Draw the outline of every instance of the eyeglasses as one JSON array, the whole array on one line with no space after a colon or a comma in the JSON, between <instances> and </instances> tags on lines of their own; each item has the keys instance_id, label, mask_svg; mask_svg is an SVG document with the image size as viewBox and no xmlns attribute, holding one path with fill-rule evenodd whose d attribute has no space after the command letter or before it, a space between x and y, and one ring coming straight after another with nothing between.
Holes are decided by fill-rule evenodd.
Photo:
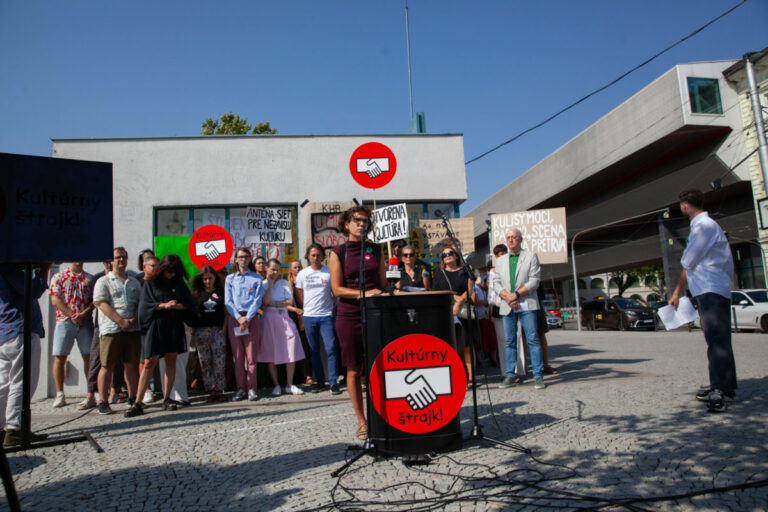
<instances>
[{"instance_id":1,"label":"eyeglasses","mask_svg":"<svg viewBox=\"0 0 768 512\"><path fill-rule=\"evenodd\" d=\"M447 252L443 252L442 255L443 258L456 255L454 251L445 251Z\"/></svg>"},{"instance_id":2,"label":"eyeglasses","mask_svg":"<svg viewBox=\"0 0 768 512\"><path fill-rule=\"evenodd\" d=\"M409 257L413 257L414 255L414 253L403 253L402 256L404 258Z\"/></svg>"},{"instance_id":3,"label":"eyeglasses","mask_svg":"<svg viewBox=\"0 0 768 512\"><path fill-rule=\"evenodd\" d=\"M235 258L238 259L248 259L251 258L247 255L239 255Z\"/></svg>"},{"instance_id":4,"label":"eyeglasses","mask_svg":"<svg viewBox=\"0 0 768 512\"><path fill-rule=\"evenodd\" d=\"M364 225L368 223L368 218L362 217L352 217L351 221L349 222L353 222L357 224Z\"/></svg>"}]
</instances>

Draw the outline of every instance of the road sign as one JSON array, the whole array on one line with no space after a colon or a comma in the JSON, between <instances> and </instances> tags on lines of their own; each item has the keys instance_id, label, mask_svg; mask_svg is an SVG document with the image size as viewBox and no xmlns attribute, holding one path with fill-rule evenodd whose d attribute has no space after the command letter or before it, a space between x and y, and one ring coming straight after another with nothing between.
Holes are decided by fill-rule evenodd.
<instances>
[{"instance_id":1,"label":"road sign","mask_svg":"<svg viewBox=\"0 0 768 512\"><path fill-rule=\"evenodd\" d=\"M229 233L223 228L217 225L206 225L195 231L190 240L188 247L189 255L194 265L201 269L205 266L210 266L217 270L224 268L229 262L231 258L233 250L233 242Z\"/></svg>"},{"instance_id":2,"label":"road sign","mask_svg":"<svg viewBox=\"0 0 768 512\"><path fill-rule=\"evenodd\" d=\"M349 165L351 174L354 180L362 186L371 189L375 189L383 187L389 183L394 177L396 172L397 162L394 154L391 149L384 145L376 142L369 142L358 147L351 156Z\"/></svg>"},{"instance_id":3,"label":"road sign","mask_svg":"<svg viewBox=\"0 0 768 512\"><path fill-rule=\"evenodd\" d=\"M373 365L370 376L370 393L376 411L391 427L408 433L421 434L432 432L441 428L450 422L460 410L466 393L467 379L463 364L458 354L449 344L434 336L426 334L409 334L393 341L383 348Z\"/></svg>"}]
</instances>

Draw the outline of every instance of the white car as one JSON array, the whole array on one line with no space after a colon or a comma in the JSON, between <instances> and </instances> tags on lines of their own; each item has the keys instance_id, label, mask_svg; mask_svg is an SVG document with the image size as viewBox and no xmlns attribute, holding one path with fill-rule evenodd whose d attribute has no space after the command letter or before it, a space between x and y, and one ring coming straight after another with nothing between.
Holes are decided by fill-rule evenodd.
<instances>
[{"instance_id":1,"label":"white car","mask_svg":"<svg viewBox=\"0 0 768 512\"><path fill-rule=\"evenodd\" d=\"M735 329L756 330L760 330L764 333L768 333L768 289L742 289L731 291L731 297L732 327Z\"/></svg>"}]
</instances>

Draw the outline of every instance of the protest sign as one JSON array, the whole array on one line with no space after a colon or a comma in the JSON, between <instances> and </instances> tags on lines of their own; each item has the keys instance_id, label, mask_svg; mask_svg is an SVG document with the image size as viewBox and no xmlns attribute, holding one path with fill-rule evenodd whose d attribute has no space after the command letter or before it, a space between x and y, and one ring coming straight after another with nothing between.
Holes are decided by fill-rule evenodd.
<instances>
[{"instance_id":1,"label":"protest sign","mask_svg":"<svg viewBox=\"0 0 768 512\"><path fill-rule=\"evenodd\" d=\"M408 215L407 208L405 203L381 207L373 211L374 217L374 226L373 239L378 243L383 243L389 241L403 239L407 239L409 235L408 228Z\"/></svg>"},{"instance_id":2,"label":"protest sign","mask_svg":"<svg viewBox=\"0 0 768 512\"><path fill-rule=\"evenodd\" d=\"M305 224L303 233L310 233L310 238L307 243L316 243L320 245L325 249L331 248L346 242L346 238L341 232L339 221L344 211L355 204L351 201L329 201L325 202L311 202L306 204L303 210L309 214L304 217L310 221L308 228Z\"/></svg>"},{"instance_id":3,"label":"protest sign","mask_svg":"<svg viewBox=\"0 0 768 512\"><path fill-rule=\"evenodd\" d=\"M277 207L273 208L267 207L248 207L246 211L246 228L245 232L246 236L246 242L251 243L263 243L286 244L292 243L292 221L291 208Z\"/></svg>"},{"instance_id":4,"label":"protest sign","mask_svg":"<svg viewBox=\"0 0 768 512\"><path fill-rule=\"evenodd\" d=\"M441 219L427 219L423 220L419 220L419 227L422 234L422 245L421 250L423 254L439 250L438 244L448 237L446 229ZM459 218L449 219L454 236L459 241L460 249L463 254L469 254L475 250L474 243L474 229L473 220L470 216L463 218Z\"/></svg>"},{"instance_id":5,"label":"protest sign","mask_svg":"<svg viewBox=\"0 0 768 512\"><path fill-rule=\"evenodd\" d=\"M536 253L541 264L568 263L566 216L565 208L554 208L552 209L533 210L491 215L491 248L500 243L506 245L505 233L509 228L518 228L523 236L522 248Z\"/></svg>"}]
</instances>

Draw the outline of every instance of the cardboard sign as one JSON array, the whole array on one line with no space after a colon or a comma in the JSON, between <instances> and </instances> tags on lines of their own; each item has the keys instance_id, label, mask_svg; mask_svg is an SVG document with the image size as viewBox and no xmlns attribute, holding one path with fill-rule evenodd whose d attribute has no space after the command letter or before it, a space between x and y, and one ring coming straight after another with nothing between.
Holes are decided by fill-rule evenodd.
<instances>
[{"instance_id":1,"label":"cardboard sign","mask_svg":"<svg viewBox=\"0 0 768 512\"><path fill-rule=\"evenodd\" d=\"M351 156L349 164L350 172L354 180L362 186L371 189L375 189L380 188L388 184L395 176L397 165L397 161L394 154L391 149L383 144L375 142L369 142L358 147Z\"/></svg>"},{"instance_id":2,"label":"cardboard sign","mask_svg":"<svg viewBox=\"0 0 768 512\"><path fill-rule=\"evenodd\" d=\"M246 211L246 242L251 243L263 243L286 244L292 243L292 217L290 208L248 207Z\"/></svg>"},{"instance_id":3,"label":"cardboard sign","mask_svg":"<svg viewBox=\"0 0 768 512\"><path fill-rule=\"evenodd\" d=\"M0 232L3 242L0 246L0 261L75 262L92 262L112 259L113 227L112 164L106 163L19 155L0 153Z\"/></svg>"},{"instance_id":4,"label":"cardboard sign","mask_svg":"<svg viewBox=\"0 0 768 512\"><path fill-rule=\"evenodd\" d=\"M454 419L461 407L466 393L467 379L463 364L458 354L449 344L434 336L426 334L410 334L394 340L383 348L372 367L370 375L370 395L377 412L391 427L407 433L422 434L438 430Z\"/></svg>"},{"instance_id":5,"label":"cardboard sign","mask_svg":"<svg viewBox=\"0 0 768 512\"><path fill-rule=\"evenodd\" d=\"M523 237L522 248L536 253L541 264L568 263L568 257L566 215L565 208L554 208L552 209L533 210L491 215L491 240L490 247L500 244L506 245L506 231L511 228L519 229Z\"/></svg>"},{"instance_id":6,"label":"cardboard sign","mask_svg":"<svg viewBox=\"0 0 768 512\"><path fill-rule=\"evenodd\" d=\"M406 239L409 237L408 224L408 213L405 202L397 205L386 206L373 211L374 223L373 239L378 243L382 243L393 240Z\"/></svg>"},{"instance_id":7,"label":"cardboard sign","mask_svg":"<svg viewBox=\"0 0 768 512\"><path fill-rule=\"evenodd\" d=\"M219 270L225 267L229 262L231 258L233 250L233 243L232 238L228 232L223 228L217 225L207 225L197 229L192 236L188 245L188 250L190 258L196 267L201 269L206 266L211 266L215 270Z\"/></svg>"},{"instance_id":8,"label":"cardboard sign","mask_svg":"<svg viewBox=\"0 0 768 512\"><path fill-rule=\"evenodd\" d=\"M442 219L428 219L424 220L419 220L419 227L422 233L422 245L421 250L423 255L440 249L437 245L447 238L447 231L443 224ZM460 249L463 254L469 254L475 250L474 241L474 228L473 219L469 217L449 220L455 235L461 245Z\"/></svg>"}]
</instances>

